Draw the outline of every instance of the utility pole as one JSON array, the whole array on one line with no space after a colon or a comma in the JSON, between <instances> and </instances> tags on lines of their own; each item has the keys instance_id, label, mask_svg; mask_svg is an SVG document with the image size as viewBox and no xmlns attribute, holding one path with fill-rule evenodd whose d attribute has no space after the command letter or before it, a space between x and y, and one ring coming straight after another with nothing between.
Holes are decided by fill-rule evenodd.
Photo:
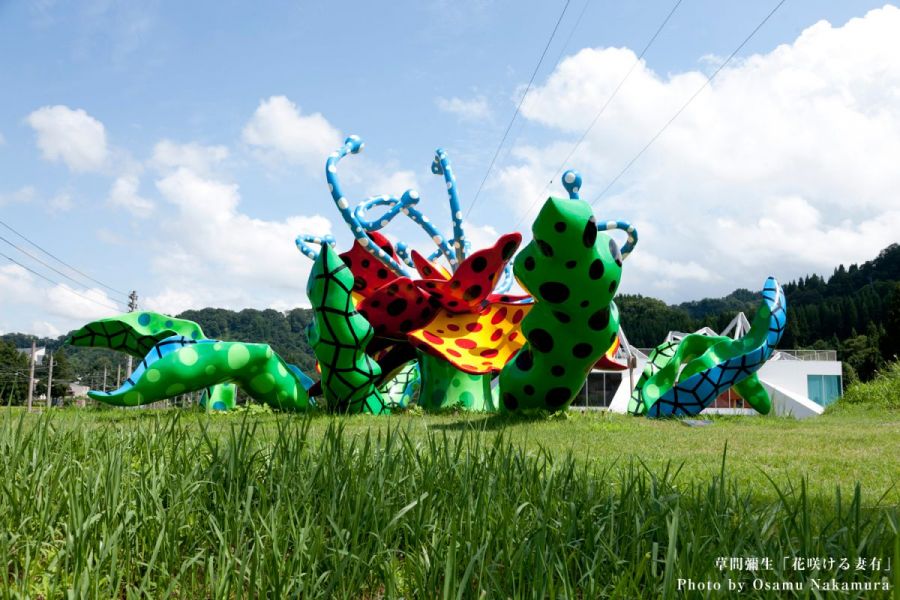
<instances>
[{"instance_id":1,"label":"utility pole","mask_svg":"<svg viewBox=\"0 0 900 600\"><path fill-rule=\"evenodd\" d=\"M129 312L134 312L138 310L138 295L136 290L132 290L128 297L129 301L128 306ZM130 376L132 372L133 363L133 359L130 354L127 359L127 363L126 376Z\"/></svg>"},{"instance_id":2,"label":"utility pole","mask_svg":"<svg viewBox=\"0 0 900 600\"><path fill-rule=\"evenodd\" d=\"M105 393L107 390L107 366L105 365L104 364L103 375L102 389Z\"/></svg>"},{"instance_id":3,"label":"utility pole","mask_svg":"<svg viewBox=\"0 0 900 600\"><path fill-rule=\"evenodd\" d=\"M121 385L121 363L117 363L116 387L117 390Z\"/></svg>"},{"instance_id":4,"label":"utility pole","mask_svg":"<svg viewBox=\"0 0 900 600\"><path fill-rule=\"evenodd\" d=\"M48 379L47 386L47 398L46 405L49 410L52 406L52 394L53 372L53 354L50 354L49 365Z\"/></svg>"},{"instance_id":5,"label":"utility pole","mask_svg":"<svg viewBox=\"0 0 900 600\"><path fill-rule=\"evenodd\" d=\"M36 351L36 342L34 339L32 343L30 361L30 368L27 398L27 404L28 412L32 411L33 400L34 384L35 359Z\"/></svg>"}]
</instances>

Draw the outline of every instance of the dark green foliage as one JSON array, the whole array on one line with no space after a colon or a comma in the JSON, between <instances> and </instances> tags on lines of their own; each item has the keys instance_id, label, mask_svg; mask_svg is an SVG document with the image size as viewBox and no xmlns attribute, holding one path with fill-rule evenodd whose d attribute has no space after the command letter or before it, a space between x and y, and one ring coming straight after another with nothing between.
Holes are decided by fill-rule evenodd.
<instances>
[{"instance_id":1,"label":"dark green foliage","mask_svg":"<svg viewBox=\"0 0 900 600\"><path fill-rule=\"evenodd\" d=\"M637 347L652 348L662 342L669 331L692 332L698 328L697 321L683 308L666 305L663 301L639 295L626 295L617 296L616 303L619 310L620 320L630 343Z\"/></svg>"},{"instance_id":2,"label":"dark green foliage","mask_svg":"<svg viewBox=\"0 0 900 600\"><path fill-rule=\"evenodd\" d=\"M56 401L70 395L69 383L74 382L75 374L65 349L58 349L53 355L54 364L53 369L52 398ZM36 370L36 375L37 381L35 387L35 394L39 396L47 394L47 387L49 372L49 359L45 359L45 363L40 370Z\"/></svg>"},{"instance_id":3,"label":"dark green foliage","mask_svg":"<svg viewBox=\"0 0 900 600\"><path fill-rule=\"evenodd\" d=\"M710 299L710 298L682 303L677 307L687 312L693 319L704 320L710 317L716 317L723 313L732 315L738 312L753 313L758 307L760 300L760 295L758 291L752 291L745 289L738 289L722 298Z\"/></svg>"},{"instance_id":4,"label":"dark green foliage","mask_svg":"<svg viewBox=\"0 0 900 600\"><path fill-rule=\"evenodd\" d=\"M891 359L900 355L900 245L893 244L881 252L876 259L859 265L852 264L848 270L841 264L828 280L818 275L811 275L786 284L784 288L788 301L788 324L780 348L837 349L839 359L845 361L848 377L868 380ZM751 315L759 300L758 294L747 290L736 290L724 298L706 299L669 306L658 300L641 296L624 295L617 298L621 319L630 342L637 347L651 348L662 341L670 330L690 332L706 325L717 331L723 330L739 310Z\"/></svg>"},{"instance_id":5,"label":"dark green foliage","mask_svg":"<svg viewBox=\"0 0 900 600\"><path fill-rule=\"evenodd\" d=\"M208 338L256 343L268 343L286 362L295 364L308 373L314 372L315 358L307 339L306 328L313 318L311 309L299 308L293 309L285 313L270 309L263 310L247 309L237 312L225 309L207 308L200 310L188 310L176 316L199 324Z\"/></svg>"},{"instance_id":6,"label":"dark green foliage","mask_svg":"<svg viewBox=\"0 0 900 600\"><path fill-rule=\"evenodd\" d=\"M25 355L17 351L17 346L11 342L0 339L0 405L18 405L24 403L27 393L27 383L29 363ZM31 339L29 338L27 347L30 347Z\"/></svg>"},{"instance_id":7,"label":"dark green foliage","mask_svg":"<svg viewBox=\"0 0 900 600\"><path fill-rule=\"evenodd\" d=\"M848 386L841 400L828 408L829 413L841 412L854 408L860 408L878 411L883 411L887 410L900 411L900 361L896 361L886 365L877 373L875 378L868 382L854 382Z\"/></svg>"}]
</instances>

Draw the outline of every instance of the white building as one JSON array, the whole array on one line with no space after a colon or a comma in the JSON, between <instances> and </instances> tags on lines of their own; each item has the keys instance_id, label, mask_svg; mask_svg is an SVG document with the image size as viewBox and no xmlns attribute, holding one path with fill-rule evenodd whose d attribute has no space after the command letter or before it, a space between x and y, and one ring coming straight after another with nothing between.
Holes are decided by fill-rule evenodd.
<instances>
[{"instance_id":1,"label":"white building","mask_svg":"<svg viewBox=\"0 0 900 600\"><path fill-rule=\"evenodd\" d=\"M821 414L828 405L836 401L842 394L842 367L835 350L777 350L756 374L772 399L774 414L803 418ZM573 407L600 408L622 413L627 413L628 400L646 364L650 349L635 348L628 343L623 331L619 330L621 345L616 358L624 365L631 367L621 371L592 370L584 387L572 403ZM730 391L718 398L704 413L758 414L736 394ZM751 328L743 312L739 313L721 335L729 335L735 339L742 337ZM681 340L685 334L671 331L665 340ZM708 327L694 332L708 335L719 335Z\"/></svg>"},{"instance_id":2,"label":"white building","mask_svg":"<svg viewBox=\"0 0 900 600\"><path fill-rule=\"evenodd\" d=\"M39 366L43 365L46 354L46 347L39 347L35 349L35 364ZM18 348L17 351L23 354L30 359L31 353L31 346L26 348Z\"/></svg>"}]
</instances>

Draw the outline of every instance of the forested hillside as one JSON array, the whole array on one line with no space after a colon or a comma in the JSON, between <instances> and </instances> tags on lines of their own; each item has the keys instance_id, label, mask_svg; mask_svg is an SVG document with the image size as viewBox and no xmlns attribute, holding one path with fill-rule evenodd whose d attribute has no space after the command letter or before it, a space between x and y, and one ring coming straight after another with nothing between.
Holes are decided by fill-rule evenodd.
<instances>
[{"instance_id":1,"label":"forested hillside","mask_svg":"<svg viewBox=\"0 0 900 600\"><path fill-rule=\"evenodd\" d=\"M808 348L835 349L848 366L848 375L868 379L891 358L900 354L900 245L892 244L872 260L859 265L839 265L828 279L815 274L784 284L788 305L788 326L780 346L784 348ZM639 347L651 347L659 343L669 330L692 331L706 325L720 332L738 311L743 311L751 320L759 301L759 293L740 289L722 298L691 301L673 307L658 300L637 295L616 297L616 302L620 309L620 319L632 344Z\"/></svg>"},{"instance_id":2,"label":"forested hillside","mask_svg":"<svg viewBox=\"0 0 900 600\"><path fill-rule=\"evenodd\" d=\"M869 379L893 357L900 354L900 245L894 244L882 251L876 258L861 265L838 266L828 279L815 274L784 284L788 300L788 326L781 348L836 349L845 364L848 378ZM616 298L622 324L631 343L638 347L651 347L659 344L670 330L689 332L706 325L720 332L739 310L751 319L759 301L758 292L739 289L724 297L668 305L660 300L638 295L624 295ZM311 310L299 308L288 311L246 309L240 311L206 308L187 311L177 316L198 322L209 338L268 343L288 361L309 372L314 368L314 358L306 336L306 328L312 317ZM101 384L105 366L109 388L115 384L117 372L124 378L125 356L109 351L67 347L61 353L64 336L56 339L39 339L38 344L57 354L61 363L54 378L60 382L78 380L95 387ZM11 385L21 389L27 362L12 349L30 347L32 336L14 333L0 337L0 390ZM46 367L38 367L37 377L45 376Z\"/></svg>"}]
</instances>

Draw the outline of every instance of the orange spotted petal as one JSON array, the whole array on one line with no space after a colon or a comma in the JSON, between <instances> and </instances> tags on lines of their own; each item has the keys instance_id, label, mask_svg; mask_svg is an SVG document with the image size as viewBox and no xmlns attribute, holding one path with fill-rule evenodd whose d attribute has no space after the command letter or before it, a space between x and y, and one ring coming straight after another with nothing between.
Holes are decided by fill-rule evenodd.
<instances>
[{"instance_id":1,"label":"orange spotted petal","mask_svg":"<svg viewBox=\"0 0 900 600\"><path fill-rule=\"evenodd\" d=\"M522 347L526 341L521 331L521 321L531 308L529 304L492 304L479 313L455 313L441 309L428 325L409 334L409 340L416 347L447 360L459 369L468 373L481 374L500 370Z\"/></svg>"},{"instance_id":2,"label":"orange spotted petal","mask_svg":"<svg viewBox=\"0 0 900 600\"><path fill-rule=\"evenodd\" d=\"M619 338L617 336L616 339L607 351L594 365L593 369L612 371L621 371L628 368L627 364L621 362L614 358L620 344Z\"/></svg>"}]
</instances>

